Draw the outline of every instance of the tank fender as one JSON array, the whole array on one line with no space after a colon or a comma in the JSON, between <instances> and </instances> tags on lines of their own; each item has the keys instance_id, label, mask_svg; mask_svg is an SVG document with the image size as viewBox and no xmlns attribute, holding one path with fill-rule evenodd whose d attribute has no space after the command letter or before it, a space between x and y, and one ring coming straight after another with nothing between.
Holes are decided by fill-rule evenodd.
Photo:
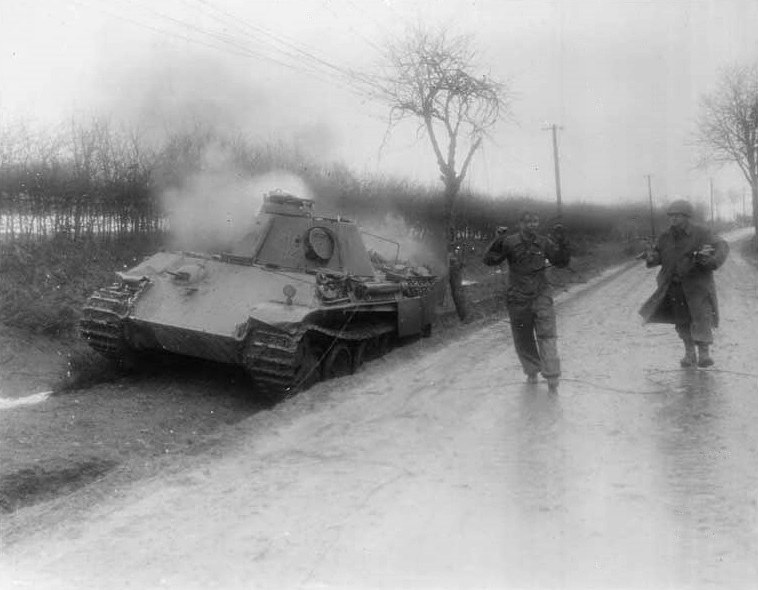
<instances>
[{"instance_id":1,"label":"tank fender","mask_svg":"<svg viewBox=\"0 0 758 590\"><path fill-rule=\"evenodd\" d=\"M435 309L438 302L441 290L439 282L431 285L429 289L425 291L419 296L405 298L398 300L398 335L401 337L414 335L426 332L430 328L434 321L435 317Z\"/></svg>"},{"instance_id":2,"label":"tank fender","mask_svg":"<svg viewBox=\"0 0 758 590\"><path fill-rule=\"evenodd\" d=\"M149 284L151 279L145 275L134 275L118 271L116 272L117 284L123 284L134 289L143 287L145 284Z\"/></svg>"},{"instance_id":3,"label":"tank fender","mask_svg":"<svg viewBox=\"0 0 758 590\"><path fill-rule=\"evenodd\" d=\"M364 298L374 296L387 295L391 295L399 293L403 290L403 283L385 282L375 282L371 283L354 281L353 288L356 295L360 298Z\"/></svg>"},{"instance_id":4,"label":"tank fender","mask_svg":"<svg viewBox=\"0 0 758 590\"><path fill-rule=\"evenodd\" d=\"M416 297L402 299L398 301L398 336L403 337L416 335L421 333L424 325L423 320L424 313L421 298Z\"/></svg>"},{"instance_id":5,"label":"tank fender","mask_svg":"<svg viewBox=\"0 0 758 590\"><path fill-rule=\"evenodd\" d=\"M156 276L168 269L174 269L180 267L186 258L182 253L174 252L159 252L147 258L135 267L127 271L129 275L144 275L150 277Z\"/></svg>"},{"instance_id":6,"label":"tank fender","mask_svg":"<svg viewBox=\"0 0 758 590\"><path fill-rule=\"evenodd\" d=\"M254 310L259 317L251 316L245 321L235 326L233 337L237 340L241 341L245 339L253 326L267 325L274 326L285 331L293 331L292 326L298 326L302 325L313 311L311 307L291 305L291 306L275 303L264 303L255 307Z\"/></svg>"}]
</instances>

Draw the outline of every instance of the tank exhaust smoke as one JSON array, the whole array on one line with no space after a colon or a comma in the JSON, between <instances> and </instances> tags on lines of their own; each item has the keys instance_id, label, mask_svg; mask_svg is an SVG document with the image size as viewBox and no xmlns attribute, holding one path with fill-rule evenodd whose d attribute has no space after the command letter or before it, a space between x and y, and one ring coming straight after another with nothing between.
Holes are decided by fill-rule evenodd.
<instances>
[{"instance_id":1,"label":"tank exhaust smoke","mask_svg":"<svg viewBox=\"0 0 758 590\"><path fill-rule=\"evenodd\" d=\"M437 252L433 246L434 240L429 237L427 229L410 225L399 215L389 212L383 219L370 221L361 223L361 228L364 232L364 241L368 249L374 252L390 263L394 263L397 255L399 263L414 266L427 266L434 274L439 274L445 270L443 251Z\"/></svg>"}]
</instances>

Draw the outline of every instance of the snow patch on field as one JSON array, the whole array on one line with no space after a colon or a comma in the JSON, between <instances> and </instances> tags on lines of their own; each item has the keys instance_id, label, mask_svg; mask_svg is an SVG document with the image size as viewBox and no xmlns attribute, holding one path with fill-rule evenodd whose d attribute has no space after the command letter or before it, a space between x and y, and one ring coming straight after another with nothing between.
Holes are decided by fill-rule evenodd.
<instances>
[{"instance_id":1,"label":"snow patch on field","mask_svg":"<svg viewBox=\"0 0 758 590\"><path fill-rule=\"evenodd\" d=\"M41 392L18 398L12 399L2 398L2 392L0 392L0 410L10 409L19 406L36 404L46 400L52 393L52 391Z\"/></svg>"}]
</instances>

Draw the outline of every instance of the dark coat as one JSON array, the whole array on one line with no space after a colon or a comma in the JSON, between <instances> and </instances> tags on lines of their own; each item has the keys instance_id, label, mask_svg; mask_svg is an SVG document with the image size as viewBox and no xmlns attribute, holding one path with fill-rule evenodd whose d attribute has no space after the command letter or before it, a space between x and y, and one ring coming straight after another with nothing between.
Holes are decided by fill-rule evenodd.
<instances>
[{"instance_id":1,"label":"dark coat","mask_svg":"<svg viewBox=\"0 0 758 590\"><path fill-rule=\"evenodd\" d=\"M720 267L725 261L729 252L728 243L704 226L689 224L682 234L676 235L672 229L665 231L660 237L655 248L647 262L648 267L661 265L661 269L657 277L657 288L650 298L643 304L639 311L644 323L675 323L673 311L666 306L666 294L673 281L680 282L689 308L691 317L695 320L702 318L707 314L712 314L711 323L714 327L718 325L718 305L713 271ZM712 256L703 258L695 254L707 245L713 246L715 251Z\"/></svg>"}]
</instances>

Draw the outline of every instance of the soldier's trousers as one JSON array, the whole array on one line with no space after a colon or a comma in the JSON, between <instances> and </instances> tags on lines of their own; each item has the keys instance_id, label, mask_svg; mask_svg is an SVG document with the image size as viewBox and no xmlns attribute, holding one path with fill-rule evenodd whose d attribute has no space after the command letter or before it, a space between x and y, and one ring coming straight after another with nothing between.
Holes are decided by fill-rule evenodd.
<instances>
[{"instance_id":1,"label":"soldier's trousers","mask_svg":"<svg viewBox=\"0 0 758 590\"><path fill-rule=\"evenodd\" d=\"M560 362L557 350L557 333L556 320L552 297L548 295L540 295L533 299L525 301L508 301L507 306L515 348L525 374L535 374L539 372L546 378L560 376Z\"/></svg>"}]
</instances>

